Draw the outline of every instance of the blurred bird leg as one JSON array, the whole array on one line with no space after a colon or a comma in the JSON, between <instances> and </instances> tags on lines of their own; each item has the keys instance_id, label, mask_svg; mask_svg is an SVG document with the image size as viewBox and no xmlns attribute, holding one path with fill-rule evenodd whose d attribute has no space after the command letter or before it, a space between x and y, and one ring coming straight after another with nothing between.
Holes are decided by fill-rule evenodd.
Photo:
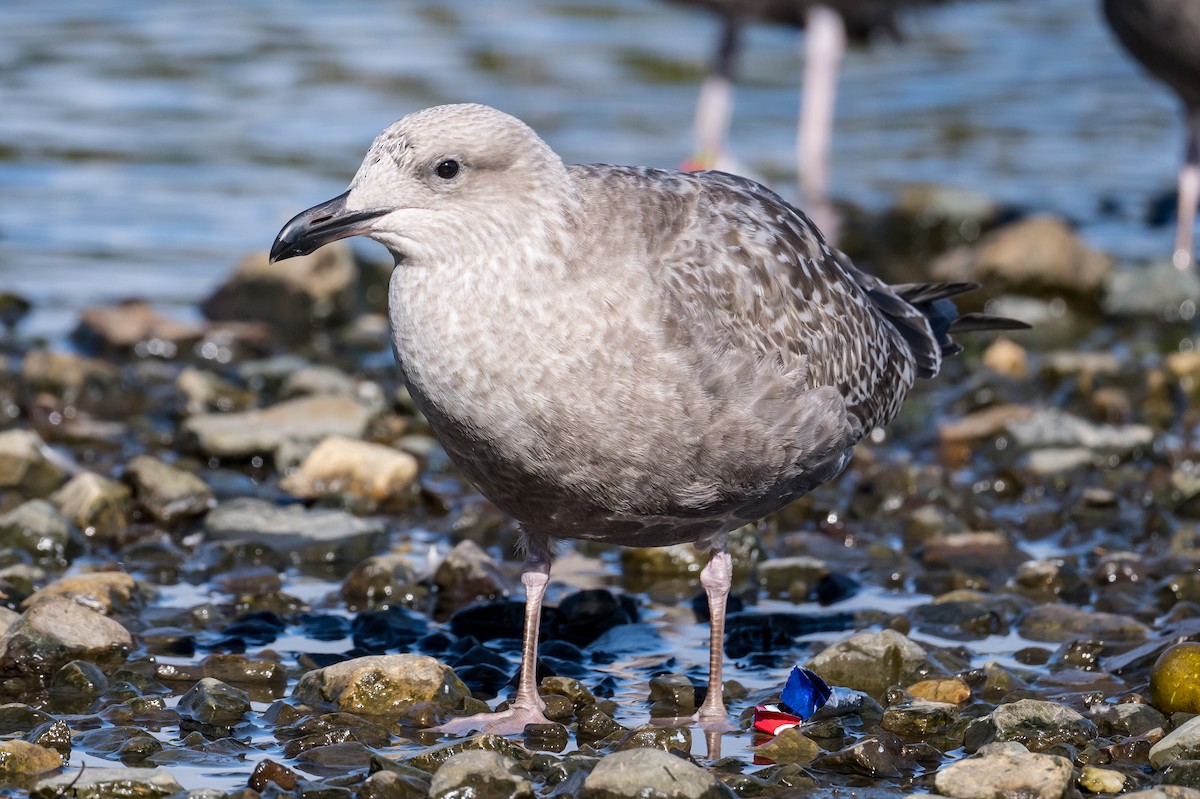
<instances>
[{"instance_id":1,"label":"blurred bird leg","mask_svg":"<svg viewBox=\"0 0 1200 799\"><path fill-rule=\"evenodd\" d=\"M805 59L799 131L797 143L801 206L829 242L837 242L839 221L829 202L829 174L831 155L831 141L836 100L838 70L846 46L846 31L841 15L828 6L817 5L810 8L806 16Z\"/></svg>"},{"instance_id":2,"label":"blurred bird leg","mask_svg":"<svg viewBox=\"0 0 1200 799\"><path fill-rule=\"evenodd\" d=\"M1181 168L1178 187L1177 227L1175 249L1173 260L1174 265L1181 270L1189 269L1194 263L1193 237L1198 203L1200 199L1200 109L1189 110L1187 121L1187 139L1184 163Z\"/></svg>"}]
</instances>

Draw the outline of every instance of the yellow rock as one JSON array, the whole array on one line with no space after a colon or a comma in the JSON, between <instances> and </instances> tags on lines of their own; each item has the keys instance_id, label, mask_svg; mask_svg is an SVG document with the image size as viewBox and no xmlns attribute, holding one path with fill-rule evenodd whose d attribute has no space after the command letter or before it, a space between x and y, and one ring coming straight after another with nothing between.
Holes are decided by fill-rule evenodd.
<instances>
[{"instance_id":1,"label":"yellow rock","mask_svg":"<svg viewBox=\"0 0 1200 799\"><path fill-rule=\"evenodd\" d=\"M1167 716L1175 712L1200 713L1200 642L1183 642L1170 647L1162 653L1153 666L1150 675L1150 699L1153 706Z\"/></svg>"},{"instance_id":2,"label":"yellow rock","mask_svg":"<svg viewBox=\"0 0 1200 799\"><path fill-rule=\"evenodd\" d=\"M1092 793L1119 793L1124 787L1126 780L1125 775L1113 770L1099 768L1092 766L1084 766L1081 770L1078 780L1080 787Z\"/></svg>"},{"instance_id":3,"label":"yellow rock","mask_svg":"<svg viewBox=\"0 0 1200 799\"><path fill-rule=\"evenodd\" d=\"M999 374L1018 379L1026 379L1029 373L1028 361L1025 349L1009 338L1001 336L994 341L983 353L982 360L985 367Z\"/></svg>"},{"instance_id":4,"label":"yellow rock","mask_svg":"<svg viewBox=\"0 0 1200 799\"><path fill-rule=\"evenodd\" d=\"M923 680L909 686L907 690L913 697L935 702L942 702L960 705L968 701L972 693L970 687L962 680L956 677Z\"/></svg>"},{"instance_id":5,"label":"yellow rock","mask_svg":"<svg viewBox=\"0 0 1200 799\"><path fill-rule=\"evenodd\" d=\"M372 508L393 504L403 499L418 476L418 462L411 454L390 447L339 436L332 436L322 441L308 456L297 471L283 480L280 485L291 494L305 498L314 498L324 496L350 495Z\"/></svg>"},{"instance_id":6,"label":"yellow rock","mask_svg":"<svg viewBox=\"0 0 1200 799\"><path fill-rule=\"evenodd\" d=\"M18 740L0 741L0 779L6 782L16 777L41 774L62 767L62 759L57 751L45 748L29 742Z\"/></svg>"}]
</instances>

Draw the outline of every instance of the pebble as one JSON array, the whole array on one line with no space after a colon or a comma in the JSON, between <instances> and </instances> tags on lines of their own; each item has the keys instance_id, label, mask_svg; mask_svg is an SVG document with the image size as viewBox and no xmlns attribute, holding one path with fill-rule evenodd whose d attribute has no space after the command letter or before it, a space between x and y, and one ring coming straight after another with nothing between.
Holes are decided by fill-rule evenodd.
<instances>
[{"instance_id":1,"label":"pebble","mask_svg":"<svg viewBox=\"0 0 1200 799\"><path fill-rule=\"evenodd\" d=\"M204 677L183 694L178 700L177 709L181 714L204 724L228 727L240 722L251 707L249 694L245 691L210 677Z\"/></svg>"},{"instance_id":2,"label":"pebble","mask_svg":"<svg viewBox=\"0 0 1200 799\"><path fill-rule=\"evenodd\" d=\"M263 543L280 553L288 553L300 562L315 563L357 563L379 549L386 527L383 520L358 518L343 511L331 509L307 509L299 505L279 506L267 501L250 498L239 498L218 504L204 519L205 528L215 541L248 540Z\"/></svg>"},{"instance_id":3,"label":"pebble","mask_svg":"<svg viewBox=\"0 0 1200 799\"><path fill-rule=\"evenodd\" d=\"M66 519L53 503L43 499L32 499L0 515L0 549L20 550L38 562L63 563L70 533Z\"/></svg>"},{"instance_id":4,"label":"pebble","mask_svg":"<svg viewBox=\"0 0 1200 799\"><path fill-rule=\"evenodd\" d=\"M136 580L130 575L119 572L91 572L63 577L36 592L21 603L22 609L27 609L40 602L57 597L68 598L79 604L106 615L121 614L127 615L136 614L143 604L143 593Z\"/></svg>"},{"instance_id":5,"label":"pebble","mask_svg":"<svg viewBox=\"0 0 1200 799\"><path fill-rule=\"evenodd\" d=\"M1078 781L1079 786L1090 793L1103 793L1116 794L1122 791L1127 781L1125 775L1118 771L1086 765L1080 769Z\"/></svg>"},{"instance_id":6,"label":"pebble","mask_svg":"<svg viewBox=\"0 0 1200 799\"><path fill-rule=\"evenodd\" d=\"M1073 776L1071 762L1063 757L1030 752L1018 743L1000 743L983 748L973 757L955 762L939 770L935 775L934 784L938 793L956 799L1006 799L1017 796L1027 799L1059 799L1064 796L1071 785Z\"/></svg>"},{"instance_id":7,"label":"pebble","mask_svg":"<svg viewBox=\"0 0 1200 799\"><path fill-rule=\"evenodd\" d=\"M202 479L189 472L149 456L141 455L130 461L124 472L124 480L132 487L135 500L154 520L165 523L206 513L215 503L213 492Z\"/></svg>"},{"instance_id":8,"label":"pebble","mask_svg":"<svg viewBox=\"0 0 1200 799\"><path fill-rule=\"evenodd\" d=\"M433 799L463 799L468 796L472 799L531 799L534 795L531 781L515 761L498 752L485 750L459 752L445 761L436 771L429 787L429 796Z\"/></svg>"},{"instance_id":9,"label":"pebble","mask_svg":"<svg viewBox=\"0 0 1200 799\"><path fill-rule=\"evenodd\" d=\"M652 796L658 799L732 799L734 793L709 772L683 759L658 749L639 748L607 755L599 761L584 782L579 794L580 799L625 799L632 796Z\"/></svg>"},{"instance_id":10,"label":"pebble","mask_svg":"<svg viewBox=\"0 0 1200 799\"><path fill-rule=\"evenodd\" d=\"M814 760L822 750L812 739L803 734L797 726L784 731L755 747L753 752L756 759L763 758L774 763L791 763L806 765Z\"/></svg>"},{"instance_id":11,"label":"pebble","mask_svg":"<svg viewBox=\"0 0 1200 799\"><path fill-rule=\"evenodd\" d=\"M357 439L362 437L370 421L376 414L376 409L367 406L350 397L334 395L318 395L286 400L262 409L225 413L202 413L190 417L183 422L183 432L194 439L198 450L205 456L224 458L249 458L255 456L273 456L283 444L299 441L315 443L330 436L342 436Z\"/></svg>"},{"instance_id":12,"label":"pebble","mask_svg":"<svg viewBox=\"0 0 1200 799\"><path fill-rule=\"evenodd\" d=\"M91 537L116 538L127 529L133 494L127 486L92 472L83 472L73 477L49 498L58 507L65 517Z\"/></svg>"},{"instance_id":13,"label":"pebble","mask_svg":"<svg viewBox=\"0 0 1200 799\"><path fill-rule=\"evenodd\" d=\"M307 456L298 469L281 481L281 487L295 496L306 499L345 498L347 506L369 513L382 509L399 507L411 502L418 472L418 462L411 454L386 446L333 435L320 442Z\"/></svg>"},{"instance_id":14,"label":"pebble","mask_svg":"<svg viewBox=\"0 0 1200 799\"><path fill-rule=\"evenodd\" d=\"M1155 769L1162 769L1173 761L1200 758L1200 716L1194 716L1179 726L1151 747L1149 751L1149 762Z\"/></svg>"},{"instance_id":15,"label":"pebble","mask_svg":"<svg viewBox=\"0 0 1200 799\"><path fill-rule=\"evenodd\" d=\"M1026 350L1018 344L1005 336L999 336L985 350L982 356L982 362L985 367L1001 375L1018 380L1024 380L1028 378L1029 374L1028 356Z\"/></svg>"},{"instance_id":16,"label":"pebble","mask_svg":"<svg viewBox=\"0 0 1200 799\"><path fill-rule=\"evenodd\" d=\"M85 660L101 666L114 666L124 662L134 644L130 633L119 623L66 597L51 597L32 605L7 631L0 641L0 671L22 673L27 675L52 673L71 660Z\"/></svg>"},{"instance_id":17,"label":"pebble","mask_svg":"<svg viewBox=\"0 0 1200 799\"><path fill-rule=\"evenodd\" d=\"M11 784L29 776L42 774L62 766L63 759L57 751L21 740L7 740L0 742L0 783Z\"/></svg>"},{"instance_id":18,"label":"pebble","mask_svg":"<svg viewBox=\"0 0 1200 799\"><path fill-rule=\"evenodd\" d=\"M468 689L449 667L428 656L413 654L398 654L360 657L308 672L301 677L293 692L293 697L298 701L318 706L333 706L344 712L375 714L396 713L420 702L432 702L451 710L473 710L479 703L472 698Z\"/></svg>"},{"instance_id":19,"label":"pebble","mask_svg":"<svg viewBox=\"0 0 1200 799\"><path fill-rule=\"evenodd\" d=\"M490 599L505 595L511 590L511 584L492 558L472 540L466 539L458 543L436 568L432 579L437 589L437 605L440 612L447 612L461 607L477 599Z\"/></svg>"},{"instance_id":20,"label":"pebble","mask_svg":"<svg viewBox=\"0 0 1200 799\"><path fill-rule=\"evenodd\" d=\"M45 443L34 431L15 429L0 432L0 489L10 490L27 499L48 497L66 478L66 473L48 454Z\"/></svg>"}]
</instances>

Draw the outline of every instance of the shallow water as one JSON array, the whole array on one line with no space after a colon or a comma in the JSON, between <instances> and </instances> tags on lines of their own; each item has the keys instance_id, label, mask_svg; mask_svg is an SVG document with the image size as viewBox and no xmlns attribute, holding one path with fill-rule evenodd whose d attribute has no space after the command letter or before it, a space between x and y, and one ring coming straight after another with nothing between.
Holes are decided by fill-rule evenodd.
<instances>
[{"instance_id":1,"label":"shallow water","mask_svg":"<svg viewBox=\"0 0 1200 799\"><path fill-rule=\"evenodd\" d=\"M708 14L651 0L540 2L403 2L375 0L166 4L143 0L80 2L0 3L0 287L21 292L38 303L31 330L59 336L81 305L138 293L183 314L249 250L266 248L283 221L302 208L342 191L374 134L406 112L440 102L481 100L527 119L566 159L673 166L689 156L692 106L716 28ZM906 183L927 182L968 186L1007 203L1067 215L1101 248L1138 257L1167 253L1172 233L1142 224L1147 201L1172 187L1183 128L1173 98L1117 51L1091 0L996 1L953 5L906 19L907 41L851 51L845 59L834 145L834 195L878 210ZM786 30L755 26L748 31L732 146L735 155L790 196L800 61L796 35ZM1118 211L1103 212L1101 200L1115 200Z\"/></svg>"}]
</instances>

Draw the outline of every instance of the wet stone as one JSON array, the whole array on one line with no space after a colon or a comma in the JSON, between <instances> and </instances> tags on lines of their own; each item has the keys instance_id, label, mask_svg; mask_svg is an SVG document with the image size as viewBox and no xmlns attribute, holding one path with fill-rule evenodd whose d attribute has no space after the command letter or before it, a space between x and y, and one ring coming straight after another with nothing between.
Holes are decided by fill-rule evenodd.
<instances>
[{"instance_id":1,"label":"wet stone","mask_svg":"<svg viewBox=\"0 0 1200 799\"><path fill-rule=\"evenodd\" d=\"M1200 791L1200 760L1188 759L1171 762L1159 773L1158 778L1163 786L1173 786L1194 791Z\"/></svg>"},{"instance_id":2,"label":"wet stone","mask_svg":"<svg viewBox=\"0 0 1200 799\"><path fill-rule=\"evenodd\" d=\"M1097 736L1096 725L1074 710L1058 703L1031 699L1022 699L1015 702L999 705L990 715L969 724L964 736L964 745L968 752L973 752L992 742L1017 742L1034 751L1046 750L1062 743L1083 748Z\"/></svg>"},{"instance_id":3,"label":"wet stone","mask_svg":"<svg viewBox=\"0 0 1200 799\"><path fill-rule=\"evenodd\" d=\"M204 334L203 325L173 320L163 315L143 300L134 299L111 306L86 308L81 312L79 325L72 334L72 339L88 350L124 355L135 354L142 356L151 355L168 359L174 358L200 340Z\"/></svg>"},{"instance_id":4,"label":"wet stone","mask_svg":"<svg viewBox=\"0 0 1200 799\"><path fill-rule=\"evenodd\" d=\"M967 702L972 696L971 688L962 679L955 677L947 677L919 681L908 686L906 690L915 698L937 703L948 703L956 705L961 705Z\"/></svg>"},{"instance_id":5,"label":"wet stone","mask_svg":"<svg viewBox=\"0 0 1200 799\"><path fill-rule=\"evenodd\" d=\"M511 586L497 564L473 541L466 539L457 544L438 566L434 574L434 583L437 589L438 608L444 611L455 609L480 598L491 599L508 593Z\"/></svg>"},{"instance_id":6,"label":"wet stone","mask_svg":"<svg viewBox=\"0 0 1200 799\"><path fill-rule=\"evenodd\" d=\"M958 721L961 715L957 705L943 702L934 702L921 699L914 699L890 706L885 711L881 721L882 729L895 734L915 738L919 738L932 734L941 734Z\"/></svg>"},{"instance_id":7,"label":"wet stone","mask_svg":"<svg viewBox=\"0 0 1200 799\"><path fill-rule=\"evenodd\" d=\"M316 706L333 705L346 712L374 714L395 713L420 702L435 702L449 709L473 709L470 692L450 668L427 656L410 654L361 657L309 672L300 679L293 693L297 700Z\"/></svg>"},{"instance_id":8,"label":"wet stone","mask_svg":"<svg viewBox=\"0 0 1200 799\"><path fill-rule=\"evenodd\" d=\"M180 697L177 707L179 712L195 721L210 725L229 726L239 723L251 708L249 696L244 690L229 685L213 678L203 678Z\"/></svg>"},{"instance_id":9,"label":"wet stone","mask_svg":"<svg viewBox=\"0 0 1200 799\"><path fill-rule=\"evenodd\" d=\"M127 389L117 368L106 362L69 353L38 349L27 354L21 365L21 380L30 396L43 393L53 396L66 408L75 408L100 415L123 414L136 409L135 397Z\"/></svg>"},{"instance_id":10,"label":"wet stone","mask_svg":"<svg viewBox=\"0 0 1200 799\"><path fill-rule=\"evenodd\" d=\"M387 446L336 436L322 440L308 455L297 470L280 482L281 487L293 495L305 499L340 498L351 508L366 512L399 507L411 501L418 472L418 461L410 454Z\"/></svg>"},{"instance_id":11,"label":"wet stone","mask_svg":"<svg viewBox=\"0 0 1200 799\"><path fill-rule=\"evenodd\" d=\"M167 770L156 768L111 768L90 766L81 770L73 770L39 781L30 792L31 799L60 799L65 795L77 799L112 799L117 796L126 799L155 799L182 791L182 787Z\"/></svg>"},{"instance_id":12,"label":"wet stone","mask_svg":"<svg viewBox=\"0 0 1200 799\"><path fill-rule=\"evenodd\" d=\"M1155 769L1162 769L1173 761L1195 759L1200 758L1200 716L1195 716L1182 724L1159 741L1149 751L1149 762Z\"/></svg>"},{"instance_id":13,"label":"wet stone","mask_svg":"<svg viewBox=\"0 0 1200 799\"><path fill-rule=\"evenodd\" d=\"M392 771L382 770L370 775L358 788L355 795L359 799L425 799L429 794L430 785L428 780L407 774L402 774Z\"/></svg>"},{"instance_id":14,"label":"wet stone","mask_svg":"<svg viewBox=\"0 0 1200 799\"><path fill-rule=\"evenodd\" d=\"M1154 430L1147 425L1138 424L1118 425L1092 423L1060 409L1039 409L1027 419L1012 421L1006 427L1017 447L1028 450L1050 448L1065 449L1079 448L1094 453L1127 455L1138 449L1149 446L1154 440Z\"/></svg>"},{"instance_id":15,"label":"wet stone","mask_svg":"<svg viewBox=\"0 0 1200 799\"><path fill-rule=\"evenodd\" d=\"M602 758L585 780L579 795L581 799L624 799L631 796L653 796L665 799L732 799L733 792L708 771L681 758L657 749L640 748L615 753Z\"/></svg>"},{"instance_id":16,"label":"wet stone","mask_svg":"<svg viewBox=\"0 0 1200 799\"><path fill-rule=\"evenodd\" d=\"M987 746L973 757L958 761L939 770L935 776L934 785L938 793L956 799L1003 799L1019 795L1028 799L1061 799L1072 783L1072 762L1062 757L1028 752L1021 744L1007 743Z\"/></svg>"},{"instance_id":17,"label":"wet stone","mask_svg":"<svg viewBox=\"0 0 1200 799\"><path fill-rule=\"evenodd\" d=\"M526 726L524 733L524 745L532 751L562 752L566 748L569 738L569 729L562 724L552 722L547 724L531 724Z\"/></svg>"},{"instance_id":18,"label":"wet stone","mask_svg":"<svg viewBox=\"0 0 1200 799\"><path fill-rule=\"evenodd\" d=\"M476 799L519 799L525 797L534 797L532 785L528 777L516 762L495 751L479 750L462 752L447 759L436 771L430 785L430 799L455 799L468 795Z\"/></svg>"},{"instance_id":19,"label":"wet stone","mask_svg":"<svg viewBox=\"0 0 1200 799\"><path fill-rule=\"evenodd\" d=\"M99 696L108 689L108 680L103 671L94 664L81 660L73 660L63 665L50 680L49 689L52 696L65 699L88 698Z\"/></svg>"},{"instance_id":20,"label":"wet stone","mask_svg":"<svg viewBox=\"0 0 1200 799\"><path fill-rule=\"evenodd\" d=\"M687 676L682 674L665 674L651 679L649 683L651 708L651 716L665 716L672 717L688 715L695 711L697 706L695 687Z\"/></svg>"},{"instance_id":21,"label":"wet stone","mask_svg":"<svg viewBox=\"0 0 1200 799\"><path fill-rule=\"evenodd\" d=\"M64 759L69 759L72 748L72 733L66 722L60 719L44 722L29 730L24 737L26 741L48 749L56 750Z\"/></svg>"},{"instance_id":22,"label":"wet stone","mask_svg":"<svg viewBox=\"0 0 1200 799\"><path fill-rule=\"evenodd\" d=\"M56 597L66 598L91 609L107 615L136 613L143 604L142 591L133 577L122 572L93 572L64 577L39 590L22 602L22 608L27 609L38 603Z\"/></svg>"},{"instance_id":23,"label":"wet stone","mask_svg":"<svg viewBox=\"0 0 1200 799\"><path fill-rule=\"evenodd\" d=\"M29 554L39 563L63 562L64 552L69 540L69 528L66 520L60 511L49 501L42 499L33 499L19 505L6 513L0 514L0 549L18 549Z\"/></svg>"},{"instance_id":24,"label":"wet stone","mask_svg":"<svg viewBox=\"0 0 1200 799\"><path fill-rule=\"evenodd\" d=\"M622 732L626 729L594 704L590 704L577 709L576 714L577 723L576 734L581 741L597 741Z\"/></svg>"},{"instance_id":25,"label":"wet stone","mask_svg":"<svg viewBox=\"0 0 1200 799\"><path fill-rule=\"evenodd\" d=\"M42 747L36 744L20 740L0 741L0 783L10 783L19 779L44 773L59 768L63 762L61 755L55 750Z\"/></svg>"},{"instance_id":26,"label":"wet stone","mask_svg":"<svg viewBox=\"0 0 1200 799\"><path fill-rule=\"evenodd\" d=\"M285 443L298 441L315 443L330 436L361 438L376 411L349 397L337 396L312 396L283 401L267 408L228 413L205 413L192 416L183 423L183 432L194 439L200 452L206 456L226 458L249 458L253 456L272 456Z\"/></svg>"},{"instance_id":27,"label":"wet stone","mask_svg":"<svg viewBox=\"0 0 1200 799\"><path fill-rule=\"evenodd\" d=\"M342 583L341 594L349 610L357 610L395 603L406 604L414 591L415 576L405 557L394 555L375 555L364 560L354 567Z\"/></svg>"},{"instance_id":28,"label":"wet stone","mask_svg":"<svg viewBox=\"0 0 1200 799\"><path fill-rule=\"evenodd\" d=\"M151 517L161 522L168 522L205 513L215 503L213 492L203 480L189 472L145 455L136 457L127 465L123 479L132 486L136 502L149 513Z\"/></svg>"},{"instance_id":29,"label":"wet stone","mask_svg":"<svg viewBox=\"0 0 1200 799\"><path fill-rule=\"evenodd\" d=\"M786 558L777 558L760 563L757 569L758 583L769 596L788 599L794 602L802 602L808 600L816 584L830 573L828 564L821 559L805 556L797 556Z\"/></svg>"},{"instance_id":30,"label":"wet stone","mask_svg":"<svg viewBox=\"0 0 1200 799\"><path fill-rule=\"evenodd\" d=\"M193 367L186 367L178 375L175 382L175 387L183 399L185 414L191 416L212 412L228 413L248 410L254 406L256 399L254 392L245 389L213 372L197 369Z\"/></svg>"},{"instance_id":31,"label":"wet stone","mask_svg":"<svg viewBox=\"0 0 1200 799\"><path fill-rule=\"evenodd\" d=\"M64 597L53 597L35 604L14 623L0 641L0 673L52 673L71 660L85 660L101 666L123 662L132 648L132 639L129 632L117 622Z\"/></svg>"},{"instance_id":32,"label":"wet stone","mask_svg":"<svg viewBox=\"0 0 1200 799\"><path fill-rule=\"evenodd\" d=\"M1018 633L1032 641L1059 642L1082 638L1091 638L1111 643L1140 641L1147 638L1149 631L1147 627L1131 617L1117 614L1092 612L1062 604L1036 606L1027 612L1018 625Z\"/></svg>"},{"instance_id":33,"label":"wet stone","mask_svg":"<svg viewBox=\"0 0 1200 799\"><path fill-rule=\"evenodd\" d=\"M753 751L755 758L764 758L776 764L791 763L805 765L811 762L821 751L816 743L802 733L798 727L794 727L785 730L759 746L754 747Z\"/></svg>"},{"instance_id":34,"label":"wet stone","mask_svg":"<svg viewBox=\"0 0 1200 799\"><path fill-rule=\"evenodd\" d=\"M118 536L128 525L128 518L131 507L131 491L127 486L91 472L84 472L75 476L50 497L66 518L90 536L109 538Z\"/></svg>"},{"instance_id":35,"label":"wet stone","mask_svg":"<svg viewBox=\"0 0 1200 799\"><path fill-rule=\"evenodd\" d=\"M637 748L656 748L667 752L676 751L689 754L692 744L692 736L690 727L673 727L648 724L629 731L618 740L615 750L622 751Z\"/></svg>"},{"instance_id":36,"label":"wet stone","mask_svg":"<svg viewBox=\"0 0 1200 799\"><path fill-rule=\"evenodd\" d=\"M861 633L829 647L818 654L806 665L821 676L831 685L838 685L861 691L875 697L881 697L889 686L904 685L935 674L940 674L943 670L933 662L923 648L900 633L886 629L875 633Z\"/></svg>"},{"instance_id":37,"label":"wet stone","mask_svg":"<svg viewBox=\"0 0 1200 799\"><path fill-rule=\"evenodd\" d=\"M822 753L813 760L811 768L815 770L875 777L897 777L913 765L905 758L903 745L897 736L887 732L883 732L877 735L868 736L834 752Z\"/></svg>"},{"instance_id":38,"label":"wet stone","mask_svg":"<svg viewBox=\"0 0 1200 799\"><path fill-rule=\"evenodd\" d=\"M360 519L342 511L327 509L307 509L298 505L281 507L262 500L247 498L240 498L219 504L205 516L205 527L216 540L249 540L265 544L277 551L290 553L302 563L357 562L370 555L380 546L386 527L382 519Z\"/></svg>"},{"instance_id":39,"label":"wet stone","mask_svg":"<svg viewBox=\"0 0 1200 799\"><path fill-rule=\"evenodd\" d=\"M1118 771L1091 766L1082 766L1078 780L1079 786L1090 793L1108 793L1113 794L1120 793L1124 788L1126 781L1125 775Z\"/></svg>"},{"instance_id":40,"label":"wet stone","mask_svg":"<svg viewBox=\"0 0 1200 799\"><path fill-rule=\"evenodd\" d=\"M482 734L427 749L403 761L402 765L414 767L423 771L434 773L446 762L457 754L469 751L488 751L498 753L523 766L529 761L529 754L520 743L495 734Z\"/></svg>"},{"instance_id":41,"label":"wet stone","mask_svg":"<svg viewBox=\"0 0 1200 799\"><path fill-rule=\"evenodd\" d=\"M40 725L53 721L53 717L43 711L26 704L18 702L11 702L0 705L0 735L10 735L14 733L24 733Z\"/></svg>"},{"instance_id":42,"label":"wet stone","mask_svg":"<svg viewBox=\"0 0 1200 799\"><path fill-rule=\"evenodd\" d=\"M629 595L617 596L606 589L591 589L574 592L563 599L559 604L552 625L553 631L552 638L580 646L586 646L615 626L633 623L638 620L637 606Z\"/></svg>"},{"instance_id":43,"label":"wet stone","mask_svg":"<svg viewBox=\"0 0 1200 799\"><path fill-rule=\"evenodd\" d=\"M908 614L916 629L924 633L954 640L977 640L993 635L1006 635L1024 606L1009 597L992 597L972 592L956 592L951 595L940 597L933 602L914 607Z\"/></svg>"},{"instance_id":44,"label":"wet stone","mask_svg":"<svg viewBox=\"0 0 1200 799\"><path fill-rule=\"evenodd\" d=\"M1004 533L990 531L954 533L928 542L921 550L920 557L923 564L930 568L950 569L971 574L983 575L1006 574L1028 558Z\"/></svg>"},{"instance_id":45,"label":"wet stone","mask_svg":"<svg viewBox=\"0 0 1200 799\"><path fill-rule=\"evenodd\" d=\"M36 433L26 430L9 430L0 433L0 489L14 491L19 495L28 499L48 497L66 478L66 473L60 466L48 457L46 445Z\"/></svg>"},{"instance_id":46,"label":"wet stone","mask_svg":"<svg viewBox=\"0 0 1200 799\"><path fill-rule=\"evenodd\" d=\"M1179 712L1200 713L1200 643L1188 641L1176 644L1165 650L1158 658L1151 669L1149 690L1151 703L1164 714Z\"/></svg>"},{"instance_id":47,"label":"wet stone","mask_svg":"<svg viewBox=\"0 0 1200 799\"><path fill-rule=\"evenodd\" d=\"M1095 706L1089 711L1089 717L1096 723L1101 735L1137 736L1158 728L1165 729L1168 725L1166 717L1151 705L1134 702L1125 702L1116 704L1106 703Z\"/></svg>"}]
</instances>

